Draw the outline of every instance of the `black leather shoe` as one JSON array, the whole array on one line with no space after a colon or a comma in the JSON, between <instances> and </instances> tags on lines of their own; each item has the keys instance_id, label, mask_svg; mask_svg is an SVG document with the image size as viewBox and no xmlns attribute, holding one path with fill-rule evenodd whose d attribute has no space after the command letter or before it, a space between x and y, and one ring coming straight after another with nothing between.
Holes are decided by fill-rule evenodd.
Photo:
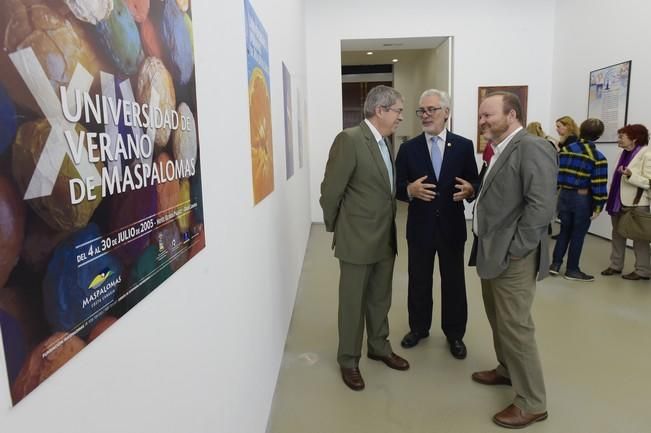
<instances>
[{"instance_id":1,"label":"black leather shoe","mask_svg":"<svg viewBox=\"0 0 651 433\"><path fill-rule=\"evenodd\" d=\"M467 355L467 349L465 345L461 339L455 339L453 340L448 340L449 348L450 352L454 358L459 359L465 359Z\"/></svg>"},{"instance_id":2,"label":"black leather shoe","mask_svg":"<svg viewBox=\"0 0 651 433\"><path fill-rule=\"evenodd\" d=\"M429 332L411 331L405 335L401 342L401 346L404 348L409 348L413 347L417 345L421 339L429 337Z\"/></svg>"}]
</instances>

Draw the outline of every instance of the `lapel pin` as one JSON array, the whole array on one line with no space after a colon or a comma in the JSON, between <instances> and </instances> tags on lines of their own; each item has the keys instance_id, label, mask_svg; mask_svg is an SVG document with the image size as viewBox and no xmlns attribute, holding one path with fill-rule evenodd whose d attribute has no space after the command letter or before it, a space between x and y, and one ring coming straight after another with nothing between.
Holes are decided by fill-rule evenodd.
<instances>
[{"instance_id":1,"label":"lapel pin","mask_svg":"<svg viewBox=\"0 0 651 433\"><path fill-rule=\"evenodd\" d=\"M447 144L447 147L451 147L451 143L449 141Z\"/></svg>"}]
</instances>

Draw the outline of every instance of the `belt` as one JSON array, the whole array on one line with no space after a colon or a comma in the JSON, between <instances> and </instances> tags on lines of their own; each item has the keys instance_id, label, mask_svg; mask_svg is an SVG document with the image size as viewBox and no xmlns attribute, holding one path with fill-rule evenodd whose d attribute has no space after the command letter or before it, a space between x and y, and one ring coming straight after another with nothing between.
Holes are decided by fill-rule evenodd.
<instances>
[{"instance_id":1,"label":"belt","mask_svg":"<svg viewBox=\"0 0 651 433\"><path fill-rule=\"evenodd\" d=\"M560 189L567 191L574 191L579 194L582 195L588 195L590 191L590 189L588 188L573 188L563 187Z\"/></svg>"}]
</instances>

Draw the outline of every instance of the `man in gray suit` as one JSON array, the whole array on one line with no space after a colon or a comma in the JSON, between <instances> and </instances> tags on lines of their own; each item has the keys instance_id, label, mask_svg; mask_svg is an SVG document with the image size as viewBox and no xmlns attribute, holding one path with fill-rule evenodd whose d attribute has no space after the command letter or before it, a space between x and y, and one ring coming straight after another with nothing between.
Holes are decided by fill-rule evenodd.
<instances>
[{"instance_id":1,"label":"man in gray suit","mask_svg":"<svg viewBox=\"0 0 651 433\"><path fill-rule=\"evenodd\" d=\"M390 368L407 371L409 363L394 353L388 340L389 328L387 317L391 302L393 266L397 249L395 221L396 205L393 161L386 137L394 133L402 119L403 99L399 92L388 86L377 86L370 91L364 104L365 118L358 126L346 129L337 135L331 148L322 184L320 202L327 232L334 232L333 244L335 255L340 260L339 306L338 314L339 344L337 358L344 383L354 390L362 390L365 385L358 367L365 323L367 332L368 358L384 362Z\"/></svg>"},{"instance_id":2,"label":"man in gray suit","mask_svg":"<svg viewBox=\"0 0 651 433\"><path fill-rule=\"evenodd\" d=\"M556 153L546 140L529 134L522 128L522 110L518 96L505 92L497 92L487 97L479 107L479 127L486 138L495 142L495 153L484 175L476 202L473 218L473 231L476 235L471 256L471 264L475 263L481 281L483 298L487 316L491 326L498 365L495 369L473 373L472 380L487 385L512 385L516 395L513 403L492 418L496 424L510 428L521 428L547 418L545 389L541 365L535 340L531 311L536 285L536 274L540 280L548 274L549 264L547 226L554 214L556 191L555 181L558 168Z\"/></svg>"}]
</instances>

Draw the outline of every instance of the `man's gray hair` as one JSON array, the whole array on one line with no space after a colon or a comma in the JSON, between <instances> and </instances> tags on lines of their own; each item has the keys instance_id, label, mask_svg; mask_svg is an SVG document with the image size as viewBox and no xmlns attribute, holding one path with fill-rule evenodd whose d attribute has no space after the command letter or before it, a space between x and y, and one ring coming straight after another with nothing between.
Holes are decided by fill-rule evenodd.
<instances>
[{"instance_id":1,"label":"man's gray hair","mask_svg":"<svg viewBox=\"0 0 651 433\"><path fill-rule=\"evenodd\" d=\"M388 108L395 104L398 100L403 101L403 97L398 91L391 87L380 85L370 90L365 100L364 107L365 118L372 118L375 114L375 110L377 106Z\"/></svg>"},{"instance_id":2,"label":"man's gray hair","mask_svg":"<svg viewBox=\"0 0 651 433\"><path fill-rule=\"evenodd\" d=\"M450 108L450 100L449 96L447 92L436 89L429 89L424 91L421 95L419 99L419 103L424 98L430 96L438 96L440 100L441 108Z\"/></svg>"}]
</instances>

